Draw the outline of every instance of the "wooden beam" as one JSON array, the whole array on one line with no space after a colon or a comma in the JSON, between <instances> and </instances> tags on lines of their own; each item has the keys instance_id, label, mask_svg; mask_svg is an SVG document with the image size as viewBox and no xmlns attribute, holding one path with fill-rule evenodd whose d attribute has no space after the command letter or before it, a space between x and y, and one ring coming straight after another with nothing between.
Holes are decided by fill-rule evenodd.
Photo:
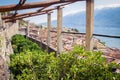
<instances>
[{"instance_id":1,"label":"wooden beam","mask_svg":"<svg viewBox=\"0 0 120 80\"><path fill-rule=\"evenodd\" d=\"M44 10L46 7L44 7L34 12L32 12L21 14L17 14L14 16L3 16L2 18L3 20L8 19L19 17L24 16L35 14L42 12L47 12L57 9L58 5L57 7L52 8ZM68 2L64 4L58 6L63 6L64 6L75 2L76 1L72 2ZM48 6L47 5L47 7L48 7Z\"/></svg>"},{"instance_id":2,"label":"wooden beam","mask_svg":"<svg viewBox=\"0 0 120 80\"><path fill-rule=\"evenodd\" d=\"M47 51L49 54L49 49L51 38L50 32L51 30L51 12L48 12L47 15L47 25L48 29L47 40Z\"/></svg>"},{"instance_id":3,"label":"wooden beam","mask_svg":"<svg viewBox=\"0 0 120 80\"><path fill-rule=\"evenodd\" d=\"M25 16L37 14L42 13L48 12L56 9L57 8L53 8L49 9L38 11L26 13L22 14L18 14L15 16L6 16L2 17L3 20L8 19L20 17Z\"/></svg>"},{"instance_id":4,"label":"wooden beam","mask_svg":"<svg viewBox=\"0 0 120 80\"><path fill-rule=\"evenodd\" d=\"M50 6L47 6L42 8L36 11L38 11L39 12L43 10L48 7Z\"/></svg>"},{"instance_id":5,"label":"wooden beam","mask_svg":"<svg viewBox=\"0 0 120 80\"><path fill-rule=\"evenodd\" d=\"M5 22L7 23L8 22L12 22L16 20L19 20L25 18L36 16L46 14L46 12L42 12L44 13L39 13L30 15L19 17L11 19L6 20Z\"/></svg>"},{"instance_id":6,"label":"wooden beam","mask_svg":"<svg viewBox=\"0 0 120 80\"><path fill-rule=\"evenodd\" d=\"M59 7L57 9L57 57L58 55L59 54L62 52L62 9L63 8Z\"/></svg>"},{"instance_id":7,"label":"wooden beam","mask_svg":"<svg viewBox=\"0 0 120 80\"><path fill-rule=\"evenodd\" d=\"M73 1L77 1L75 0L48 0L50 1L37 2L26 3L22 5L21 4L18 8L17 6L19 6L15 4L4 6L0 6L0 12L5 12L9 11L18 10L28 9L35 8L44 7L48 5L50 5L62 3ZM76 0L79 1L85 1L83 0Z\"/></svg>"},{"instance_id":8,"label":"wooden beam","mask_svg":"<svg viewBox=\"0 0 120 80\"><path fill-rule=\"evenodd\" d=\"M3 20L8 19L19 17L24 16L31 14L34 14L39 12L28 12L30 13L18 14L15 16L6 16L2 17Z\"/></svg>"},{"instance_id":9,"label":"wooden beam","mask_svg":"<svg viewBox=\"0 0 120 80\"><path fill-rule=\"evenodd\" d=\"M57 6L57 7L62 6L60 7L68 5L75 2L76 1L71 1L73 2L67 2L63 4Z\"/></svg>"},{"instance_id":10,"label":"wooden beam","mask_svg":"<svg viewBox=\"0 0 120 80\"><path fill-rule=\"evenodd\" d=\"M93 50L93 35L94 21L94 0L86 0L86 51L90 51Z\"/></svg>"}]
</instances>

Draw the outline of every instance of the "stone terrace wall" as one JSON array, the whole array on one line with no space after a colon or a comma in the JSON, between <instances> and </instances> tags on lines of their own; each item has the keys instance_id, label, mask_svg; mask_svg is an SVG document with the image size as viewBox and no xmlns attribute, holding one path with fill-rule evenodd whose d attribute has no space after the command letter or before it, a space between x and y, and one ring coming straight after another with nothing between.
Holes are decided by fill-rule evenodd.
<instances>
[{"instance_id":1,"label":"stone terrace wall","mask_svg":"<svg viewBox=\"0 0 120 80\"><path fill-rule=\"evenodd\" d=\"M9 58L10 54L14 53L13 52L11 42L11 37L14 35L19 33L18 29L19 25L19 23L17 20L16 23L12 23L8 25L9 24L6 24L3 22L2 21L0 18L0 80L9 80L9 71L7 66L7 62L9 62Z\"/></svg>"},{"instance_id":2,"label":"stone terrace wall","mask_svg":"<svg viewBox=\"0 0 120 80\"><path fill-rule=\"evenodd\" d=\"M26 37L33 42L37 43L38 45L42 50L46 51L47 47L47 44L36 39L28 36ZM54 52L57 53L57 50L51 47L48 47L48 53Z\"/></svg>"},{"instance_id":3,"label":"stone terrace wall","mask_svg":"<svg viewBox=\"0 0 120 80\"><path fill-rule=\"evenodd\" d=\"M11 24L11 26L7 26L5 29L5 30L0 31L0 55L3 56L4 60L5 59L7 58L5 57L10 55L10 53L13 53L11 43L11 37L14 35L20 33L18 32L18 28L19 24L18 26L18 21L15 23Z\"/></svg>"}]
</instances>

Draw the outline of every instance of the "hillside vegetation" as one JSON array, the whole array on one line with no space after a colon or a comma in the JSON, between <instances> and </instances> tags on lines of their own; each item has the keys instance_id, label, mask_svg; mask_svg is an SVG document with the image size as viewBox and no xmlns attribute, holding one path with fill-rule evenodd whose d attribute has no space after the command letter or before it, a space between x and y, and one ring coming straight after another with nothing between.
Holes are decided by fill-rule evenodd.
<instances>
[{"instance_id":1,"label":"hillside vegetation","mask_svg":"<svg viewBox=\"0 0 120 80\"><path fill-rule=\"evenodd\" d=\"M120 74L113 72L113 68L114 69L120 66L114 63L106 63L106 59L100 56L103 54L100 52L86 52L84 49L84 48L76 46L74 48L71 52L62 53L57 57L53 56L55 55L54 53L48 54L42 51L38 46L38 45L32 42L20 35L16 35L12 37L12 43L14 51L15 54L12 54L11 57L11 61L9 65L9 66L11 73L11 80L119 80L120 78Z\"/></svg>"}]
</instances>

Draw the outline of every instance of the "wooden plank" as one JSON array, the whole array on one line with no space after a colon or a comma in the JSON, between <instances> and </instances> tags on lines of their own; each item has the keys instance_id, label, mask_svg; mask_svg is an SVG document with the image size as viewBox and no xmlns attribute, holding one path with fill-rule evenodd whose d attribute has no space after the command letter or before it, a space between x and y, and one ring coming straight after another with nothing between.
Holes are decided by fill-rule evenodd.
<instances>
[{"instance_id":1,"label":"wooden plank","mask_svg":"<svg viewBox=\"0 0 120 80\"><path fill-rule=\"evenodd\" d=\"M3 20L8 19L20 17L25 16L37 14L41 13L45 13L56 9L57 8L53 8L49 9L38 11L26 13L22 14L18 14L15 16L6 16L2 17Z\"/></svg>"},{"instance_id":2,"label":"wooden plank","mask_svg":"<svg viewBox=\"0 0 120 80\"><path fill-rule=\"evenodd\" d=\"M93 50L93 35L94 21L94 0L86 0L86 51L90 51Z\"/></svg>"},{"instance_id":3,"label":"wooden plank","mask_svg":"<svg viewBox=\"0 0 120 80\"><path fill-rule=\"evenodd\" d=\"M18 7L19 6L15 4L4 6L0 6L0 12L4 12L16 10L21 10L26 9L37 8L44 7L48 5L50 5L62 3L73 1L77 1L75 0L48 0L50 1L37 2L26 3ZM79 1L85 1L83 0L76 0Z\"/></svg>"},{"instance_id":4,"label":"wooden plank","mask_svg":"<svg viewBox=\"0 0 120 80\"><path fill-rule=\"evenodd\" d=\"M38 11L39 12L43 10L48 7L50 6L47 6L42 8L36 11Z\"/></svg>"},{"instance_id":5,"label":"wooden plank","mask_svg":"<svg viewBox=\"0 0 120 80\"><path fill-rule=\"evenodd\" d=\"M60 7L58 7L57 12L57 57L58 55L59 54L62 52L62 8Z\"/></svg>"},{"instance_id":6,"label":"wooden plank","mask_svg":"<svg viewBox=\"0 0 120 80\"><path fill-rule=\"evenodd\" d=\"M49 54L49 49L51 38L50 32L51 30L51 12L48 12L47 15L47 25L48 29L47 40L47 51Z\"/></svg>"}]
</instances>

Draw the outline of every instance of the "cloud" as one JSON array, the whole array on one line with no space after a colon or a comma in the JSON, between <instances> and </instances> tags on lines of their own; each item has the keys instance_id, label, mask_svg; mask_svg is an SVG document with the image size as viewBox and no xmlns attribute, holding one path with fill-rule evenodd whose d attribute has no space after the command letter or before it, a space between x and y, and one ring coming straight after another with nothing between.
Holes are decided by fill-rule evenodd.
<instances>
[{"instance_id":1,"label":"cloud","mask_svg":"<svg viewBox=\"0 0 120 80\"><path fill-rule=\"evenodd\" d=\"M71 8L69 5L65 7L68 8L68 10L66 9L67 10L63 10L63 18L65 16L74 14L82 12L86 10L84 5L84 8L80 8L76 7L77 8L73 10L69 10L69 7ZM37 23L37 24L46 22L47 16L39 16L32 18L28 18L27 21L28 19L32 21L30 22L34 22ZM98 10L106 8L115 8L120 7L120 4L108 4L110 5L105 5L95 6L95 10ZM52 20L56 20L57 18L57 14L56 13L58 12L55 11L52 15ZM37 19L36 20L36 18L37 18Z\"/></svg>"},{"instance_id":2,"label":"cloud","mask_svg":"<svg viewBox=\"0 0 120 80\"><path fill-rule=\"evenodd\" d=\"M95 11L97 9L98 10L106 8L115 8L120 7L120 4L112 4L108 5L103 5L95 7Z\"/></svg>"},{"instance_id":3,"label":"cloud","mask_svg":"<svg viewBox=\"0 0 120 80\"><path fill-rule=\"evenodd\" d=\"M85 9L79 9L81 10L76 10L69 12L64 12L64 15L63 16L71 15L76 13L85 11Z\"/></svg>"},{"instance_id":4,"label":"cloud","mask_svg":"<svg viewBox=\"0 0 120 80\"><path fill-rule=\"evenodd\" d=\"M111 4L109 5L105 5L95 6L95 10L98 10L106 8L115 8L120 7L120 4ZM86 9L77 9L72 11L66 12L65 12L63 16L65 16L75 14L81 12L86 11Z\"/></svg>"}]
</instances>

